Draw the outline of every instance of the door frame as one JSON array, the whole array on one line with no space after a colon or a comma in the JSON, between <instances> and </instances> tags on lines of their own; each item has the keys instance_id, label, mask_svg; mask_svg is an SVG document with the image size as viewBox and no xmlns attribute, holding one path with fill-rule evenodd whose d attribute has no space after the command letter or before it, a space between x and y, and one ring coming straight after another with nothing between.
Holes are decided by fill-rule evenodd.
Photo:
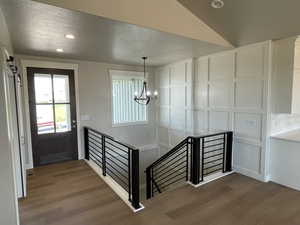
<instances>
[{"instance_id":1,"label":"door frame","mask_svg":"<svg viewBox=\"0 0 300 225\"><path fill-rule=\"evenodd\" d=\"M27 67L47 68L56 69L68 69L74 71L75 91L76 108L77 130L78 155L78 160L83 159L84 157L83 150L82 152L80 129L81 128L80 123L80 113L79 96L78 73L78 64L67 63L59 62L48 61L38 60L33 60L21 59L21 63L23 72L23 81L24 99L25 117L27 137L26 136L27 140L28 162L26 165L26 169L33 169L33 152L32 148L31 127L30 118L29 101L28 90L27 71Z\"/></svg>"}]
</instances>

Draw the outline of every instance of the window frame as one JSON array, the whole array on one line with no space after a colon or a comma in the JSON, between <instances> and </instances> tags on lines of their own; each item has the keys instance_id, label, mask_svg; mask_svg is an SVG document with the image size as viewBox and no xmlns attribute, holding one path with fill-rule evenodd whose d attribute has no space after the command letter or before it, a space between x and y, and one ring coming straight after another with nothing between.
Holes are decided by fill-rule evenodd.
<instances>
[{"instance_id":1,"label":"window frame","mask_svg":"<svg viewBox=\"0 0 300 225\"><path fill-rule=\"evenodd\" d=\"M144 80L144 72L127 70L123 70L109 69L109 74L111 101L111 124L113 128L116 127L125 127L132 126L145 125L149 124L149 107L146 107L146 120L144 121L139 121L123 123L114 123L114 119L113 114L114 116L113 97L113 85L112 80L113 82L113 77L127 78L128 76L128 79L132 79L134 78ZM147 83L148 81L148 72L146 72L146 77L145 79ZM133 99L132 99L133 101L135 100Z\"/></svg>"}]
</instances>

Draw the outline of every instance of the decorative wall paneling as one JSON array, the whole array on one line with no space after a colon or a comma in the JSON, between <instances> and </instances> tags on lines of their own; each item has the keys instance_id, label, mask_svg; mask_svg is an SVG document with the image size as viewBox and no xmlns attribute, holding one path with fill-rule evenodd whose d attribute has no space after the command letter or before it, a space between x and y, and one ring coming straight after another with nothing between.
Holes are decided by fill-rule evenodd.
<instances>
[{"instance_id":1,"label":"decorative wall paneling","mask_svg":"<svg viewBox=\"0 0 300 225\"><path fill-rule=\"evenodd\" d=\"M160 148L160 154L164 153L191 132L201 132L201 130L231 130L235 132L233 165L236 171L260 180L267 180L268 150L268 137L270 123L269 114L269 97L271 42L264 42L196 59L191 59L158 68L156 72L156 85L160 91L160 98L157 104L157 137Z\"/></svg>"}]
</instances>

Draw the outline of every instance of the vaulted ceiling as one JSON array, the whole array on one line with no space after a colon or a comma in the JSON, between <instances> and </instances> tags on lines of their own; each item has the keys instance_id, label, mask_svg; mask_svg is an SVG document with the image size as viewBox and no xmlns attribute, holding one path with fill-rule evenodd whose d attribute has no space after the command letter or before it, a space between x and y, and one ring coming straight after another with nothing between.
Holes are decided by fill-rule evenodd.
<instances>
[{"instance_id":1,"label":"vaulted ceiling","mask_svg":"<svg viewBox=\"0 0 300 225\"><path fill-rule=\"evenodd\" d=\"M230 48L231 45L227 42L219 35L205 25L201 26L203 34L202 39L212 37L211 41L198 40L175 34L175 32L162 32L157 29L147 28L140 26L114 20L74 10L67 9L29 0L0 0L0 6L6 18L10 32L15 53L22 54L83 60L106 62L133 65L138 65L142 64L141 56L149 56L148 64L155 66L162 65L184 59L208 54ZM73 33L77 37L73 40L64 38L67 33ZM56 52L56 48L63 48L64 52L60 53ZM187 11L184 7L180 5L181 9ZM197 16L192 18L198 21ZM86 5L87 1L81 1ZM155 12L150 12L152 13L155 18ZM218 45L213 42L220 42Z\"/></svg>"},{"instance_id":2,"label":"vaulted ceiling","mask_svg":"<svg viewBox=\"0 0 300 225\"><path fill-rule=\"evenodd\" d=\"M268 40L284 38L300 34L300 0L223 0L225 4L223 8L219 9L215 9L210 6L211 0L177 0L200 19L230 42L237 46Z\"/></svg>"},{"instance_id":3,"label":"vaulted ceiling","mask_svg":"<svg viewBox=\"0 0 300 225\"><path fill-rule=\"evenodd\" d=\"M161 65L187 58L201 56L228 49L233 47L266 40L283 38L300 34L300 12L300 0L224 0L225 6L220 9L215 9L210 6L211 0L84 0L0 0L0 6L7 20L15 52L21 54L87 60L136 65L142 63L140 56L149 56L149 63L154 66ZM66 33L72 33L77 37L73 40L69 40L64 37ZM56 53L55 48L64 48L64 53Z\"/></svg>"}]
</instances>

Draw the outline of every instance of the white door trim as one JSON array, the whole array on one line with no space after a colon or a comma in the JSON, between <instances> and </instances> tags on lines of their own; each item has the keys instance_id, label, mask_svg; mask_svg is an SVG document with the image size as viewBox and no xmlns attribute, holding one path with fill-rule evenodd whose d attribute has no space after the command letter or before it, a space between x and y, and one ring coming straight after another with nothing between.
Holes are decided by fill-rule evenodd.
<instances>
[{"instance_id":1,"label":"white door trim","mask_svg":"<svg viewBox=\"0 0 300 225\"><path fill-rule=\"evenodd\" d=\"M78 74L78 64L63 63L57 62L37 60L22 60L21 58L21 64L23 72L23 82L25 115L25 119L27 135L27 146L29 158L28 161L29 161L26 165L26 169L30 169L33 168L33 153L32 149L31 130L30 120L29 101L28 92L27 71L27 67L47 68L51 68L66 69L74 70L75 88L76 105L77 123L77 128L78 150L78 157L79 159L83 159L83 153L81 148L80 127L80 118L79 97Z\"/></svg>"}]
</instances>

